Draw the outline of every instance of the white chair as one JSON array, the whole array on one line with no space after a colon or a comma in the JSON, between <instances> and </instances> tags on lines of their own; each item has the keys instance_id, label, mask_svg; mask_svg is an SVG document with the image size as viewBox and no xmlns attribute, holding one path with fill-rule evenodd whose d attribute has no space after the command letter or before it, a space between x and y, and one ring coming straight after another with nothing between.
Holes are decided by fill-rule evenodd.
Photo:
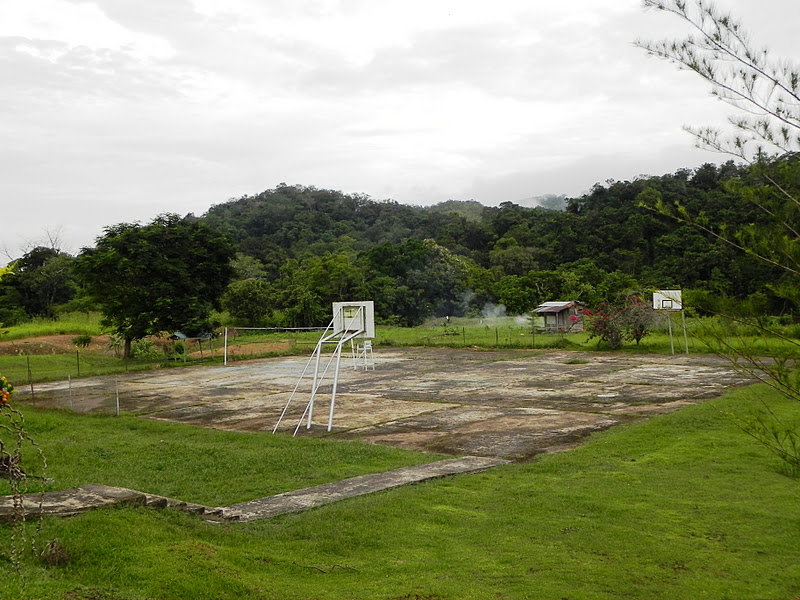
<instances>
[{"instance_id":1,"label":"white chair","mask_svg":"<svg viewBox=\"0 0 800 600\"><path fill-rule=\"evenodd\" d=\"M371 366L373 371L375 369L374 362L374 358L371 340L364 340L362 344L359 344L356 348L356 353L354 370L359 364L363 365L365 371Z\"/></svg>"}]
</instances>

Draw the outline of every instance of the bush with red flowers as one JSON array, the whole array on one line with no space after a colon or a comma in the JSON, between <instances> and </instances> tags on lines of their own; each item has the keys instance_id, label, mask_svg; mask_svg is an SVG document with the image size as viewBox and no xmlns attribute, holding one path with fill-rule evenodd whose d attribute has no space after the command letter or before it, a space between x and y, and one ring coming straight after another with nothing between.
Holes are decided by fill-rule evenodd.
<instances>
[{"instance_id":1,"label":"bush with red flowers","mask_svg":"<svg viewBox=\"0 0 800 600\"><path fill-rule=\"evenodd\" d=\"M639 296L629 296L621 307L602 303L594 311L588 310L584 311L585 330L589 332L590 338L598 338L598 343L604 343L612 349L617 349L621 348L625 340L635 341L638 346L642 338L649 334L655 319L655 313L652 308L645 304Z\"/></svg>"}]
</instances>

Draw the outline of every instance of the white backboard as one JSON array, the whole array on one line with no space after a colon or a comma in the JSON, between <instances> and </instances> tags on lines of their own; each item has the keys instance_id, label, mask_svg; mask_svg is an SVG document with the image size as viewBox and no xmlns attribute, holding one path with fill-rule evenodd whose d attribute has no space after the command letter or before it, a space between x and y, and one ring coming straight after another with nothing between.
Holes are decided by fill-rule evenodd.
<instances>
[{"instance_id":1,"label":"white backboard","mask_svg":"<svg viewBox=\"0 0 800 600\"><path fill-rule=\"evenodd\" d=\"M333 321L334 333L338 334L346 332L363 331L362 338L375 338L374 317L374 301L353 301L351 302L333 302Z\"/></svg>"},{"instance_id":2,"label":"white backboard","mask_svg":"<svg viewBox=\"0 0 800 600\"><path fill-rule=\"evenodd\" d=\"M660 290L653 293L653 309L658 310L668 310L675 311L682 310L682 294L681 290Z\"/></svg>"}]
</instances>

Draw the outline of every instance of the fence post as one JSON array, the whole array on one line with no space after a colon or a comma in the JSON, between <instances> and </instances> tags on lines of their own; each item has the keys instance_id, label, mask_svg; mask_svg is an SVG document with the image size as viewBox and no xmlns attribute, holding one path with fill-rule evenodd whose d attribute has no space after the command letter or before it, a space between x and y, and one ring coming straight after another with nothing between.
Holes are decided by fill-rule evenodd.
<instances>
[{"instance_id":1,"label":"fence post","mask_svg":"<svg viewBox=\"0 0 800 600\"><path fill-rule=\"evenodd\" d=\"M120 415L119 388L118 381L118 377L116 377L115 380L115 386L116 408L116 416L119 417Z\"/></svg>"},{"instance_id":2,"label":"fence post","mask_svg":"<svg viewBox=\"0 0 800 600\"><path fill-rule=\"evenodd\" d=\"M35 396L33 383L32 378L32 374L30 362L30 355L26 353L28 381L30 388L31 393L31 397L33 405L35 406Z\"/></svg>"}]
</instances>

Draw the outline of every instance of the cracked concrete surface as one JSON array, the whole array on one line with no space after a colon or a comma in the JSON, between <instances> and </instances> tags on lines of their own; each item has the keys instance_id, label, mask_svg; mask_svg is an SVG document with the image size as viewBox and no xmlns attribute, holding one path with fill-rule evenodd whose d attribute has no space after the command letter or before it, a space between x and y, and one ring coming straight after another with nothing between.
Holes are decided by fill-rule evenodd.
<instances>
[{"instance_id":1,"label":"cracked concrete surface","mask_svg":"<svg viewBox=\"0 0 800 600\"><path fill-rule=\"evenodd\" d=\"M589 434L623 422L663 413L722 394L727 388L748 383L722 359L708 355L672 356L590 352L509 350L495 351L431 348L375 348L375 370L353 370L351 361L342 359L332 431L327 431L332 376L326 379L317 396L311 430L302 425L298 435L328 435L335 439L359 439L369 442L444 453L523 460L540 453L573 447ZM271 433L308 359L302 356L244 362L226 366L183 368L80 380L72 383L73 410L107 412L118 388L121 409L148 418L233 430ZM310 397L310 379L305 380L290 406L278 432L292 434ZM66 382L37 385L36 404L66 405Z\"/></svg>"}]
</instances>

